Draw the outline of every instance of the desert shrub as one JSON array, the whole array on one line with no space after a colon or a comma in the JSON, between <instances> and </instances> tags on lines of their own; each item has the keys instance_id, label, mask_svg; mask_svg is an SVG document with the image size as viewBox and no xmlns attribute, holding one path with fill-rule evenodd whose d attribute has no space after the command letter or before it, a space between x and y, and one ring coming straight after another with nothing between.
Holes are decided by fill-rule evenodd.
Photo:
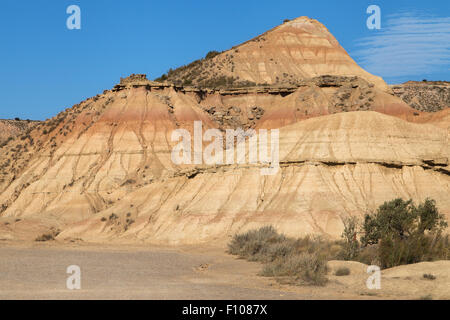
<instances>
[{"instance_id":1,"label":"desert shrub","mask_svg":"<svg viewBox=\"0 0 450 320\"><path fill-rule=\"evenodd\" d=\"M415 234L404 239L400 239L395 237L384 237L379 244L379 255L380 263L382 268L388 268L400 265L417 263L423 261L430 261L442 259L448 259L448 250L445 244L446 242L448 248L448 237L443 237L436 235L427 235Z\"/></svg>"},{"instance_id":2,"label":"desert shrub","mask_svg":"<svg viewBox=\"0 0 450 320\"><path fill-rule=\"evenodd\" d=\"M37 241L45 241L54 240L54 237L52 233L46 233L39 236L34 240Z\"/></svg>"},{"instance_id":3,"label":"desert shrub","mask_svg":"<svg viewBox=\"0 0 450 320\"><path fill-rule=\"evenodd\" d=\"M335 273L336 276L346 276L351 274L349 273L351 273L349 268L345 267L341 267L337 269Z\"/></svg>"},{"instance_id":4,"label":"desert shrub","mask_svg":"<svg viewBox=\"0 0 450 320\"><path fill-rule=\"evenodd\" d=\"M9 142L13 140L13 137L11 136L7 138L0 146L1 147L2 147L6 146Z\"/></svg>"},{"instance_id":5,"label":"desert shrub","mask_svg":"<svg viewBox=\"0 0 450 320\"><path fill-rule=\"evenodd\" d=\"M319 236L308 236L297 239L291 238L279 233L271 226L267 226L256 230L251 230L245 233L235 235L232 240L228 245L228 252L246 259L252 261L269 262L292 255L304 253L312 253L319 252L329 259L335 259L341 250L341 246L337 242L329 241Z\"/></svg>"},{"instance_id":6,"label":"desert shrub","mask_svg":"<svg viewBox=\"0 0 450 320\"><path fill-rule=\"evenodd\" d=\"M118 219L118 216L114 213L113 213L109 216L109 220L114 220Z\"/></svg>"},{"instance_id":7,"label":"desert shrub","mask_svg":"<svg viewBox=\"0 0 450 320\"><path fill-rule=\"evenodd\" d=\"M380 266L379 251L378 245L372 245L362 248L355 259L355 260L368 265L375 265Z\"/></svg>"},{"instance_id":8,"label":"desert shrub","mask_svg":"<svg viewBox=\"0 0 450 320\"><path fill-rule=\"evenodd\" d=\"M429 280L434 280L437 278L432 274L423 274L423 278Z\"/></svg>"},{"instance_id":9,"label":"desert shrub","mask_svg":"<svg viewBox=\"0 0 450 320\"><path fill-rule=\"evenodd\" d=\"M52 228L50 231L43 234L39 236L35 239L35 241L39 241L41 242L53 240L55 239L58 234L59 236L60 230L58 229Z\"/></svg>"},{"instance_id":10,"label":"desert shrub","mask_svg":"<svg viewBox=\"0 0 450 320\"><path fill-rule=\"evenodd\" d=\"M337 259L339 253L342 249L342 244L337 241L331 241L320 236L308 236L301 238L297 239L295 243L295 248L296 252L300 252L301 253L305 252L310 253L320 252L322 255L326 256L328 260Z\"/></svg>"},{"instance_id":11,"label":"desert shrub","mask_svg":"<svg viewBox=\"0 0 450 320\"><path fill-rule=\"evenodd\" d=\"M278 233L272 226L266 226L256 230L252 230L242 234L235 235L228 246L228 252L251 261L257 261L265 263L261 275L273 277L286 277L290 278L289 283L294 283L299 284L304 283L316 285L323 285L326 281L326 263L328 258L332 257L334 258L341 249L335 242L328 241L320 237L307 237L296 239L288 237Z\"/></svg>"},{"instance_id":12,"label":"desert shrub","mask_svg":"<svg viewBox=\"0 0 450 320\"><path fill-rule=\"evenodd\" d=\"M265 264L261 273L263 276L274 277L292 277L291 282L295 283L317 285L324 285L327 281L326 275L327 271L327 261L324 256L317 253L302 253L288 256L283 259L278 259L272 262Z\"/></svg>"},{"instance_id":13,"label":"desert shrub","mask_svg":"<svg viewBox=\"0 0 450 320\"><path fill-rule=\"evenodd\" d=\"M286 239L287 241L273 243L263 250L261 250L260 261L266 262L270 262L275 260L278 259L283 259L291 255L294 250L294 243L288 239Z\"/></svg>"},{"instance_id":14,"label":"desert shrub","mask_svg":"<svg viewBox=\"0 0 450 320\"><path fill-rule=\"evenodd\" d=\"M209 51L205 57L205 59L211 59L220 54L220 52L216 51L212 50L214 51Z\"/></svg>"},{"instance_id":15,"label":"desert shrub","mask_svg":"<svg viewBox=\"0 0 450 320\"><path fill-rule=\"evenodd\" d=\"M267 226L256 230L251 230L245 233L235 235L231 241L228 246L228 252L234 255L238 255L242 258L245 258L252 261L266 261L266 256L269 251L268 244L273 244L280 243L285 239L285 235L279 235L276 231L272 226Z\"/></svg>"},{"instance_id":16,"label":"desert shrub","mask_svg":"<svg viewBox=\"0 0 450 320\"><path fill-rule=\"evenodd\" d=\"M163 82L167 80L168 78L167 74L164 74L159 77L154 79L154 81L159 82Z\"/></svg>"}]
</instances>

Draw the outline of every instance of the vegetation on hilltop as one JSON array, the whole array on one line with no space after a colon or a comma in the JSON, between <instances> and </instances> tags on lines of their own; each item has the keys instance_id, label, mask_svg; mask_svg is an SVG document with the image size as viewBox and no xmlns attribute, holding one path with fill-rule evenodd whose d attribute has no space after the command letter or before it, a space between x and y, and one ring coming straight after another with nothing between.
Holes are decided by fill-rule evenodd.
<instances>
[{"instance_id":1,"label":"vegetation on hilltop","mask_svg":"<svg viewBox=\"0 0 450 320\"><path fill-rule=\"evenodd\" d=\"M256 83L230 76L221 75L217 72L223 68L234 70L234 62L232 61L233 55L229 54L226 54L223 60L217 61L213 59L223 52L213 51L209 51L204 58L196 60L188 64L175 69L169 69L169 71L161 76L155 79L155 81L160 82L168 81L181 86L195 86L201 88L227 88L232 87L236 88L243 87L249 87L256 86Z\"/></svg>"}]
</instances>

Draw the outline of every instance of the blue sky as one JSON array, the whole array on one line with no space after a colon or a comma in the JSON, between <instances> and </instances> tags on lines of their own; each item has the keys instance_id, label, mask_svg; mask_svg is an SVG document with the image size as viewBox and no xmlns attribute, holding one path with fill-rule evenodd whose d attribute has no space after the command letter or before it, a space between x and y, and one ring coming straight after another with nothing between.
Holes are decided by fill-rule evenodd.
<instances>
[{"instance_id":1,"label":"blue sky","mask_svg":"<svg viewBox=\"0 0 450 320\"><path fill-rule=\"evenodd\" d=\"M45 119L89 97L111 88L123 77L133 73L145 73L152 79L173 68L202 57L210 50L224 50L249 39L281 23L284 19L305 16L317 19L327 27L356 61L370 72L380 75L389 83L426 79L435 80L450 80L450 0L370 1L361 0L323 1L267 1L261 0L237 1L233 0L221 1L204 0L186 1L162 1L54 0L28 1L2 0L0 7L0 95L0 118ZM369 30L366 26L367 15L366 10L371 3L380 6L382 17L381 30ZM66 8L74 3L81 8L81 30L68 30L66 26L67 15Z\"/></svg>"}]
</instances>

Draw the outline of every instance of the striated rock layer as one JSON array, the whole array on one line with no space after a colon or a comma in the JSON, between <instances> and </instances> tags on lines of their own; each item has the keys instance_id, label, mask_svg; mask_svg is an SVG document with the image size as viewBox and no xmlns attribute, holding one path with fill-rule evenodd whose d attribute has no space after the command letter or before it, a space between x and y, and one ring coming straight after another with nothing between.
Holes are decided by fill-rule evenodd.
<instances>
[{"instance_id":1,"label":"striated rock layer","mask_svg":"<svg viewBox=\"0 0 450 320\"><path fill-rule=\"evenodd\" d=\"M299 80L306 79L322 75L349 76L357 76L373 84L380 90L389 91L388 85L381 78L373 75L360 68L328 30L319 21L306 17L301 17L286 22L259 36L221 53L210 56L169 72L159 79L182 85L192 85L206 87L224 86L228 87L239 86L247 86L253 84L259 84L296 85Z\"/></svg>"},{"instance_id":2,"label":"striated rock layer","mask_svg":"<svg viewBox=\"0 0 450 320\"><path fill-rule=\"evenodd\" d=\"M7 219L9 224L0 224L0 233L3 238L34 236L50 227L61 229L58 239L77 238L93 241L134 241L194 243L213 240L224 241L235 232L271 223L289 234L323 233L335 237L341 233L343 217L362 214L395 197L412 198L417 201L429 197L435 199L443 213L449 215L449 154L448 131L435 125L411 123L399 118L371 111L335 113L280 126L280 168L274 176L261 176L261 164L221 165L175 165L171 160L171 151L176 142L170 140L173 129L185 128L193 134L193 121L201 119L204 129L230 126L237 123L219 122L215 112L211 114L207 108L214 100L218 106L240 105L242 121L255 104L260 105L249 127L273 127L270 116L279 103L292 100L300 86L287 96L265 92L244 95L227 92L207 91L156 84L140 80L136 82L124 82L113 89L81 103L34 128L25 140L15 139L0 150L0 199L1 219Z\"/></svg>"}]
</instances>

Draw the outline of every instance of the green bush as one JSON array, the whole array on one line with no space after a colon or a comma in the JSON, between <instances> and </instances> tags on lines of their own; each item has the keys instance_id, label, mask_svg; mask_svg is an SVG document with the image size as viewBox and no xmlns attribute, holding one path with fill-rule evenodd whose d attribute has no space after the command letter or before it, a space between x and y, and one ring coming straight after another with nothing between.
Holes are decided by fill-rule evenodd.
<instances>
[{"instance_id":1,"label":"green bush","mask_svg":"<svg viewBox=\"0 0 450 320\"><path fill-rule=\"evenodd\" d=\"M378 257L381 268L388 268L400 265L449 258L449 240L448 236L443 236L443 232L447 226L444 216L439 213L434 200L427 199L422 203L417 206L410 200L395 199L380 206L375 214L365 216L363 226L361 242L364 249L375 246L377 249Z\"/></svg>"},{"instance_id":2,"label":"green bush","mask_svg":"<svg viewBox=\"0 0 450 320\"><path fill-rule=\"evenodd\" d=\"M405 239L413 235L423 234L427 231L431 233L440 233L448 226L444 216L439 213L434 200L426 199L424 203L415 206L411 199L407 201L400 199L395 199L380 206L375 214L371 215L366 215L363 227L364 235L361 239L363 245L378 244L380 240L387 236L393 236L401 239Z\"/></svg>"}]
</instances>

